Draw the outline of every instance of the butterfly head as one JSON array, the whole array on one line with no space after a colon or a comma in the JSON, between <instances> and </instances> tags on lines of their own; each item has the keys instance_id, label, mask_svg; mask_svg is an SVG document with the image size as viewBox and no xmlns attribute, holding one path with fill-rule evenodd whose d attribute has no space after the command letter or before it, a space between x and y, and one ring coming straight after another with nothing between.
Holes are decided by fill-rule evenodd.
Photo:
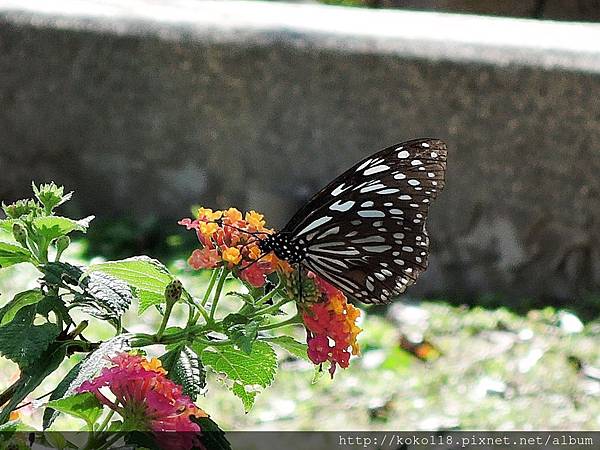
<instances>
[{"instance_id":1,"label":"butterfly head","mask_svg":"<svg viewBox=\"0 0 600 450\"><path fill-rule=\"evenodd\" d=\"M289 233L274 233L276 234L269 235L265 238L260 240L259 245L260 250L264 253L268 253L272 251L279 258L293 264L299 263L304 260L306 254L306 250L299 242L292 239L292 235Z\"/></svg>"}]
</instances>

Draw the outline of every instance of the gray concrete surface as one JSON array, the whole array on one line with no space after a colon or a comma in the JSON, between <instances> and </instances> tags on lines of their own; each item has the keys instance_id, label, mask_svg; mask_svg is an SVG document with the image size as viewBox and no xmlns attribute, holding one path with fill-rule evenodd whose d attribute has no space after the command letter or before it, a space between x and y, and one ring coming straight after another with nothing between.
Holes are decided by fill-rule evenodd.
<instances>
[{"instance_id":1,"label":"gray concrete surface","mask_svg":"<svg viewBox=\"0 0 600 450\"><path fill-rule=\"evenodd\" d=\"M504 295L515 297L556 298L572 302L600 286L600 26L427 13L349 9L322 6L240 2L175 1L166 6L156 1L74 1L50 2L28 0L0 2L0 198L10 200L28 194L30 181L53 180L75 190L78 212L106 217L133 214L140 218L155 214L174 219L187 214L189 204L262 209L275 225L282 225L304 199L353 162L391 143L421 136L445 138L450 148L447 189L432 207L430 230L434 249L430 267L411 295L445 293L455 296Z\"/></svg>"}]
</instances>

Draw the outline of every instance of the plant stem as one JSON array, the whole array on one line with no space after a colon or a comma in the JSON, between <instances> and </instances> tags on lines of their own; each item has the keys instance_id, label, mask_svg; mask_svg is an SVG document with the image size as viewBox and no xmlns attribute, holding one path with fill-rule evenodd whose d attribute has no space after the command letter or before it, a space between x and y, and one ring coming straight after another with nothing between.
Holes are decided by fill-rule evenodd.
<instances>
[{"instance_id":1,"label":"plant stem","mask_svg":"<svg viewBox=\"0 0 600 450\"><path fill-rule=\"evenodd\" d=\"M293 299L286 298L284 297L283 299L276 303L268 307L261 310L256 311L252 316L253 317L260 315L268 314L272 312L277 311L280 307L289 302L293 301Z\"/></svg>"},{"instance_id":2,"label":"plant stem","mask_svg":"<svg viewBox=\"0 0 600 450\"><path fill-rule=\"evenodd\" d=\"M96 431L99 432L100 432L104 431L108 424L109 424L110 420L113 416L115 412L115 411L111 409L108 413L105 418Z\"/></svg>"},{"instance_id":3,"label":"plant stem","mask_svg":"<svg viewBox=\"0 0 600 450\"><path fill-rule=\"evenodd\" d=\"M211 307L210 314L210 320L212 323L216 311L217 305L220 299L221 292L226 279L229 273L228 269L224 266L221 271L213 300Z\"/></svg>"},{"instance_id":4,"label":"plant stem","mask_svg":"<svg viewBox=\"0 0 600 450\"><path fill-rule=\"evenodd\" d=\"M208 300L213 289L215 283L218 277L219 271L214 269L211 274L210 280L199 306L195 305L197 309L196 313L191 320L188 320L188 326L193 325L197 323L201 315L202 315L207 323L211 320L209 318L204 308Z\"/></svg>"},{"instance_id":5,"label":"plant stem","mask_svg":"<svg viewBox=\"0 0 600 450\"><path fill-rule=\"evenodd\" d=\"M297 314L291 318L284 321L279 322L259 327L260 332L261 331L274 329L289 325L302 323L302 317L299 315L301 314Z\"/></svg>"},{"instance_id":6,"label":"plant stem","mask_svg":"<svg viewBox=\"0 0 600 450\"><path fill-rule=\"evenodd\" d=\"M170 316L173 308L176 302L177 301L167 301L166 309L162 319L162 321L158 330L155 336L155 338L156 342L161 341L160 340L168 322Z\"/></svg>"},{"instance_id":7,"label":"plant stem","mask_svg":"<svg viewBox=\"0 0 600 450\"><path fill-rule=\"evenodd\" d=\"M198 308L198 314L202 315L207 324L211 321L207 311L202 307ZM197 318L193 323L195 324L197 322Z\"/></svg>"},{"instance_id":8,"label":"plant stem","mask_svg":"<svg viewBox=\"0 0 600 450\"><path fill-rule=\"evenodd\" d=\"M218 276L219 272L218 270L213 270L211 276L209 283L204 296L201 302L201 306L205 306L208 301L209 298L213 288Z\"/></svg>"},{"instance_id":9,"label":"plant stem","mask_svg":"<svg viewBox=\"0 0 600 450\"><path fill-rule=\"evenodd\" d=\"M255 302L255 306L259 306L270 300L272 297L279 293L282 287L282 283L280 282L275 288Z\"/></svg>"}]
</instances>

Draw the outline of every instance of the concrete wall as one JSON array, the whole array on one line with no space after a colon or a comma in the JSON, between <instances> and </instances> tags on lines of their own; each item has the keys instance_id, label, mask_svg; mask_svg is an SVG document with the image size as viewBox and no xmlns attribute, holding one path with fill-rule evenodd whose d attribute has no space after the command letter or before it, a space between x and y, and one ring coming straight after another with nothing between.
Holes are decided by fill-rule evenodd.
<instances>
[{"instance_id":1,"label":"concrete wall","mask_svg":"<svg viewBox=\"0 0 600 450\"><path fill-rule=\"evenodd\" d=\"M430 269L411 293L467 296L487 294L574 299L600 285L600 26L408 12L246 2L173 2L167 7L149 0L78 2L24 1L0 1L0 198L10 200L28 194L30 180L53 180L75 190L80 214L148 216L157 213L173 220L187 214L189 204L262 209L275 225L282 225L306 197L361 157L392 143L422 135L445 138L450 150L447 189L432 207L430 230L434 249Z\"/></svg>"}]
</instances>

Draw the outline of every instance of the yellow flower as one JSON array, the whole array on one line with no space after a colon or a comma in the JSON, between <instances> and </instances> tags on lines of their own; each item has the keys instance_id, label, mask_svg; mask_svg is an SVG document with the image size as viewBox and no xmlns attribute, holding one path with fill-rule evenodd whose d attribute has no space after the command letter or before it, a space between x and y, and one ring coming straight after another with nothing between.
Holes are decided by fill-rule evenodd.
<instances>
[{"instance_id":1,"label":"yellow flower","mask_svg":"<svg viewBox=\"0 0 600 450\"><path fill-rule=\"evenodd\" d=\"M346 304L345 298L340 295L336 295L332 297L331 296L329 303L329 309L333 311L336 315L342 315L344 311L344 306L345 308Z\"/></svg>"},{"instance_id":2,"label":"yellow flower","mask_svg":"<svg viewBox=\"0 0 600 450\"><path fill-rule=\"evenodd\" d=\"M246 222L257 229L262 229L266 223L263 219L264 216L262 214L255 212L257 211L252 210L252 211L246 213L245 218Z\"/></svg>"},{"instance_id":3,"label":"yellow flower","mask_svg":"<svg viewBox=\"0 0 600 450\"><path fill-rule=\"evenodd\" d=\"M240 211L237 209L232 207L225 211L224 211L223 215L228 218L231 222L236 222L242 220L242 215Z\"/></svg>"},{"instance_id":4,"label":"yellow flower","mask_svg":"<svg viewBox=\"0 0 600 450\"><path fill-rule=\"evenodd\" d=\"M241 259L241 255L239 249L238 249L234 247L229 247L222 252L222 259L233 264L235 264L239 263Z\"/></svg>"},{"instance_id":5,"label":"yellow flower","mask_svg":"<svg viewBox=\"0 0 600 450\"><path fill-rule=\"evenodd\" d=\"M19 420L21 417L21 413L18 411L12 411L9 416L9 420L12 421Z\"/></svg>"},{"instance_id":6,"label":"yellow flower","mask_svg":"<svg viewBox=\"0 0 600 450\"><path fill-rule=\"evenodd\" d=\"M166 370L162 367L161 361L158 358L154 357L149 361L145 359L142 360L141 365L144 369L151 371L158 372L156 373L166 374Z\"/></svg>"},{"instance_id":7,"label":"yellow flower","mask_svg":"<svg viewBox=\"0 0 600 450\"><path fill-rule=\"evenodd\" d=\"M209 208L200 207L198 211L198 217L200 218L204 218L209 221L214 221L220 219L223 213L223 212L218 210L213 212L213 210Z\"/></svg>"},{"instance_id":8,"label":"yellow flower","mask_svg":"<svg viewBox=\"0 0 600 450\"><path fill-rule=\"evenodd\" d=\"M200 222L200 232L204 235L208 237L212 236L218 229L218 224L217 224L213 222L205 223L207 222Z\"/></svg>"},{"instance_id":9,"label":"yellow flower","mask_svg":"<svg viewBox=\"0 0 600 450\"><path fill-rule=\"evenodd\" d=\"M260 257L261 253L261 252L258 246L254 245L249 248L248 256L252 259L257 259Z\"/></svg>"}]
</instances>

